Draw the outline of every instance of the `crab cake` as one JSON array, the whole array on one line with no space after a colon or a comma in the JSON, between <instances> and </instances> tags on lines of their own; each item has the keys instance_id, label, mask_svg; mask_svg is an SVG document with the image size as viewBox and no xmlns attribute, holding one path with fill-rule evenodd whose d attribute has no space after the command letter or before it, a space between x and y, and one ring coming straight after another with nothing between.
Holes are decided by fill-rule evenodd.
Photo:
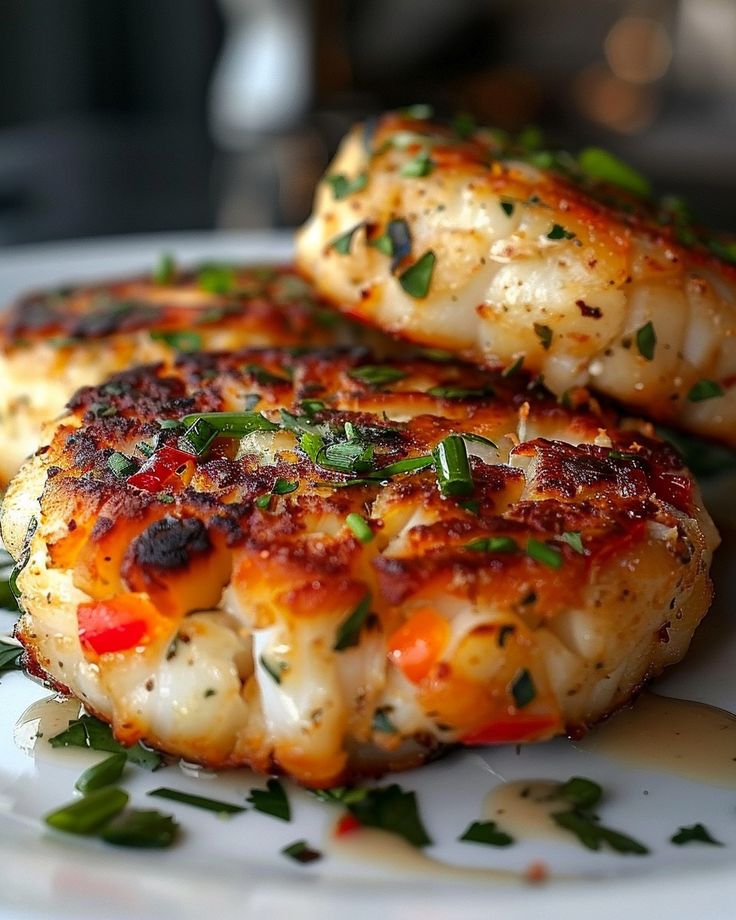
<instances>
[{"instance_id":1,"label":"crab cake","mask_svg":"<svg viewBox=\"0 0 736 920\"><path fill-rule=\"evenodd\" d=\"M736 242L702 235L677 201L655 206L646 198L647 180L601 149L588 149L578 157L531 149L492 132L461 125L459 131L402 115L389 115L349 133L317 192L313 216L298 236L298 264L337 308L415 342L442 348L491 368L522 362L559 396L574 386L590 386L651 418L736 446Z\"/></svg>"},{"instance_id":2,"label":"crab cake","mask_svg":"<svg viewBox=\"0 0 736 920\"><path fill-rule=\"evenodd\" d=\"M380 365L362 353L316 352L299 355L275 350L181 356L174 365L135 368L77 393L46 446L25 464L6 494L2 534L17 562L22 617L17 628L31 664L112 726L125 744L141 739L165 751L215 768L247 764L260 771L281 771L310 786L329 786L374 771L417 765L448 745L535 741L584 729L628 701L644 682L681 658L711 599L709 567L717 535L680 456L642 426L625 428L581 392L565 407L527 379L419 359Z\"/></svg>"},{"instance_id":3,"label":"crab cake","mask_svg":"<svg viewBox=\"0 0 736 920\"><path fill-rule=\"evenodd\" d=\"M308 284L291 268L243 267L209 264L196 271L180 271L165 258L153 276L32 293L15 302L0 318L0 434L4 446L0 462L0 488L4 487L23 461L40 444L42 424L58 416L67 401L79 386L101 383L106 377L135 363L169 360L179 351L270 346L274 347L354 343L365 335L327 310Z\"/></svg>"}]
</instances>

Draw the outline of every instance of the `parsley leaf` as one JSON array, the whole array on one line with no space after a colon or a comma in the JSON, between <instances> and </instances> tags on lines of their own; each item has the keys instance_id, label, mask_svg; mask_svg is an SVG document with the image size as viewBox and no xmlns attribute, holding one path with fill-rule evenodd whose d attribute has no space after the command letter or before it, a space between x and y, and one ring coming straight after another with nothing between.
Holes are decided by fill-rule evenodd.
<instances>
[{"instance_id":1,"label":"parsley leaf","mask_svg":"<svg viewBox=\"0 0 736 920\"><path fill-rule=\"evenodd\" d=\"M371 595L367 593L357 606L343 622L338 627L333 647L333 651L343 651L348 648L358 645L361 631L365 624L370 613L371 603Z\"/></svg>"},{"instance_id":2,"label":"parsley leaf","mask_svg":"<svg viewBox=\"0 0 736 920\"><path fill-rule=\"evenodd\" d=\"M691 388L687 395L688 400L692 402L700 402L724 395L724 390L718 383L710 380L703 379L696 382Z\"/></svg>"},{"instance_id":3,"label":"parsley leaf","mask_svg":"<svg viewBox=\"0 0 736 920\"><path fill-rule=\"evenodd\" d=\"M352 179L350 179L342 173L326 176L323 181L330 186L335 200L342 200L356 192L363 190L367 186L368 176L366 172L362 172Z\"/></svg>"},{"instance_id":4,"label":"parsley leaf","mask_svg":"<svg viewBox=\"0 0 736 920\"><path fill-rule=\"evenodd\" d=\"M432 277L436 261L435 252L428 250L412 265L399 275L399 283L406 293L416 299L426 298L430 290Z\"/></svg>"},{"instance_id":5,"label":"parsley leaf","mask_svg":"<svg viewBox=\"0 0 736 920\"><path fill-rule=\"evenodd\" d=\"M552 814L552 818L558 826L573 833L586 848L596 851L600 849L603 843L607 844L613 850L622 854L645 855L649 852L645 846L629 836L599 824L596 816L582 811L572 810Z\"/></svg>"},{"instance_id":6,"label":"parsley leaf","mask_svg":"<svg viewBox=\"0 0 736 920\"><path fill-rule=\"evenodd\" d=\"M351 246L353 238L357 231L365 225L362 222L357 224L346 232L333 239L328 245L327 249L332 249L341 255L346 255L350 253Z\"/></svg>"},{"instance_id":7,"label":"parsley leaf","mask_svg":"<svg viewBox=\"0 0 736 920\"><path fill-rule=\"evenodd\" d=\"M636 338L637 348L642 357L649 361L653 360L657 340L653 324L650 320L636 332Z\"/></svg>"},{"instance_id":8,"label":"parsley leaf","mask_svg":"<svg viewBox=\"0 0 736 920\"><path fill-rule=\"evenodd\" d=\"M281 853L297 862L304 864L319 860L323 857L321 852L309 846L305 840L299 840L283 848Z\"/></svg>"},{"instance_id":9,"label":"parsley leaf","mask_svg":"<svg viewBox=\"0 0 736 920\"><path fill-rule=\"evenodd\" d=\"M561 534L559 539L568 545L577 553L583 555L585 554L580 532L573 531L569 531Z\"/></svg>"},{"instance_id":10,"label":"parsley leaf","mask_svg":"<svg viewBox=\"0 0 736 920\"><path fill-rule=\"evenodd\" d=\"M160 341L176 351L183 353L191 353L202 349L202 339L199 334L190 330L152 330L149 337L154 341Z\"/></svg>"},{"instance_id":11,"label":"parsley leaf","mask_svg":"<svg viewBox=\"0 0 736 920\"><path fill-rule=\"evenodd\" d=\"M546 235L547 239L556 241L559 240L568 240L575 237L575 233L567 230L556 222L551 229Z\"/></svg>"},{"instance_id":12,"label":"parsley leaf","mask_svg":"<svg viewBox=\"0 0 736 920\"><path fill-rule=\"evenodd\" d=\"M549 326L538 323L534 323L533 328L541 343L543 348L547 351L549 349L553 338L553 331Z\"/></svg>"},{"instance_id":13,"label":"parsley leaf","mask_svg":"<svg viewBox=\"0 0 736 920\"><path fill-rule=\"evenodd\" d=\"M677 832L670 838L670 842L676 845L683 845L692 842L698 842L718 846L723 846L723 844L712 837L706 828L701 823L697 823L691 826L680 827Z\"/></svg>"},{"instance_id":14,"label":"parsley leaf","mask_svg":"<svg viewBox=\"0 0 736 920\"><path fill-rule=\"evenodd\" d=\"M415 847L423 847L432 843L420 817L415 792L405 792L397 783L385 787L370 789L359 801L348 803L349 810L362 825L379 828L399 836Z\"/></svg>"},{"instance_id":15,"label":"parsley leaf","mask_svg":"<svg viewBox=\"0 0 736 920\"><path fill-rule=\"evenodd\" d=\"M285 791L280 781L276 779L268 779L266 790L253 788L247 800L258 811L287 822L291 821L291 813L289 801Z\"/></svg>"},{"instance_id":16,"label":"parsley leaf","mask_svg":"<svg viewBox=\"0 0 736 920\"><path fill-rule=\"evenodd\" d=\"M464 833L457 839L464 841L477 843L500 847L510 846L515 842L513 837L498 829L496 823L492 821L486 822L475 822L471 823Z\"/></svg>"},{"instance_id":17,"label":"parsley leaf","mask_svg":"<svg viewBox=\"0 0 736 920\"><path fill-rule=\"evenodd\" d=\"M79 719L70 721L68 728L48 739L52 747L78 747L113 753L124 752L130 761L146 769L154 771L163 765L163 757L156 752L144 747L139 743L130 747L123 745L114 738L110 726L89 715L82 715Z\"/></svg>"},{"instance_id":18,"label":"parsley leaf","mask_svg":"<svg viewBox=\"0 0 736 920\"><path fill-rule=\"evenodd\" d=\"M0 637L0 671L21 670L20 658L23 652L23 647L10 642L3 637Z\"/></svg>"}]
</instances>

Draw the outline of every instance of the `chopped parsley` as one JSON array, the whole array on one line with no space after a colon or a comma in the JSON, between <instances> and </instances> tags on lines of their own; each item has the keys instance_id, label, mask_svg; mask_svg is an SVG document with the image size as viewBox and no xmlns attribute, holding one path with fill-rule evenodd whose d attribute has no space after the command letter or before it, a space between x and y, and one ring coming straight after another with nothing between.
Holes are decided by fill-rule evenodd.
<instances>
[{"instance_id":1,"label":"chopped parsley","mask_svg":"<svg viewBox=\"0 0 736 920\"><path fill-rule=\"evenodd\" d=\"M489 386L478 388L465 388L457 386L434 386L426 391L427 395L449 400L458 399L482 398L494 396L494 390Z\"/></svg>"},{"instance_id":2,"label":"chopped parsley","mask_svg":"<svg viewBox=\"0 0 736 920\"><path fill-rule=\"evenodd\" d=\"M512 537L498 536L484 538L477 538L465 544L465 548L476 552L495 553L507 553L516 552L519 548L517 543Z\"/></svg>"},{"instance_id":3,"label":"chopped parsley","mask_svg":"<svg viewBox=\"0 0 736 920\"><path fill-rule=\"evenodd\" d=\"M201 350L202 346L202 340L201 335L190 330L151 330L150 335L152 340L161 342L178 352L183 353L191 353Z\"/></svg>"},{"instance_id":4,"label":"chopped parsley","mask_svg":"<svg viewBox=\"0 0 736 920\"><path fill-rule=\"evenodd\" d=\"M680 827L678 831L670 838L670 842L679 846L693 842L703 843L718 846L723 846L723 844L712 837L706 828L701 823L697 823L691 826Z\"/></svg>"},{"instance_id":5,"label":"chopped parsley","mask_svg":"<svg viewBox=\"0 0 736 920\"><path fill-rule=\"evenodd\" d=\"M356 801L346 802L350 812L362 825L381 829L399 836L415 847L423 847L432 843L420 817L415 792L405 792L397 783L384 787L366 790L364 795Z\"/></svg>"},{"instance_id":6,"label":"chopped parsley","mask_svg":"<svg viewBox=\"0 0 736 920\"><path fill-rule=\"evenodd\" d=\"M522 669L515 677L511 686L511 692L516 707L520 709L532 702L536 696L536 690L533 679L530 673L527 669Z\"/></svg>"},{"instance_id":7,"label":"chopped parsley","mask_svg":"<svg viewBox=\"0 0 736 920\"><path fill-rule=\"evenodd\" d=\"M20 659L23 652L22 646L8 640L4 637L0 637L0 672L14 670L18 670L21 668ZM9 599L5 599L3 603L7 606Z\"/></svg>"},{"instance_id":8,"label":"chopped parsley","mask_svg":"<svg viewBox=\"0 0 736 920\"><path fill-rule=\"evenodd\" d=\"M559 539L571 547L573 551L581 555L585 553L580 532L569 531L561 534Z\"/></svg>"},{"instance_id":9,"label":"chopped parsley","mask_svg":"<svg viewBox=\"0 0 736 920\"><path fill-rule=\"evenodd\" d=\"M330 186L335 200L342 200L357 192L362 190L366 187L368 180L368 176L366 172L362 172L352 179L350 179L342 173L329 175L325 177L323 181Z\"/></svg>"},{"instance_id":10,"label":"chopped parsley","mask_svg":"<svg viewBox=\"0 0 736 920\"><path fill-rule=\"evenodd\" d=\"M512 216L514 212L515 208L514 202L505 200L501 200L500 204L501 208L508 217Z\"/></svg>"},{"instance_id":11,"label":"chopped parsley","mask_svg":"<svg viewBox=\"0 0 736 920\"><path fill-rule=\"evenodd\" d=\"M477 821L470 824L464 833L458 838L460 841L471 842L500 847L506 847L511 845L515 842L513 837L502 831L497 827L496 823L492 821L480 822Z\"/></svg>"},{"instance_id":12,"label":"chopped parsley","mask_svg":"<svg viewBox=\"0 0 736 920\"><path fill-rule=\"evenodd\" d=\"M556 222L551 229L546 235L546 238L553 241L574 239L575 233L567 230L561 225Z\"/></svg>"},{"instance_id":13,"label":"chopped parsley","mask_svg":"<svg viewBox=\"0 0 736 920\"><path fill-rule=\"evenodd\" d=\"M163 756L145 747L139 743L129 747L123 745L114 738L110 726L89 715L83 715L78 719L70 721L68 728L48 739L52 747L79 747L97 751L103 751L113 753L125 753L129 761L149 770L157 770L163 763Z\"/></svg>"},{"instance_id":14,"label":"chopped parsley","mask_svg":"<svg viewBox=\"0 0 736 920\"><path fill-rule=\"evenodd\" d=\"M369 244L391 258L391 271L395 272L399 264L411 253L412 243L411 232L407 221L401 218L390 220L385 233L372 240Z\"/></svg>"},{"instance_id":15,"label":"chopped parsley","mask_svg":"<svg viewBox=\"0 0 736 920\"><path fill-rule=\"evenodd\" d=\"M224 295L232 292L235 286L236 280L236 275L233 267L225 264L210 264L202 267L197 275L197 282L200 288L205 291L217 295Z\"/></svg>"},{"instance_id":16,"label":"chopped parsley","mask_svg":"<svg viewBox=\"0 0 736 920\"><path fill-rule=\"evenodd\" d=\"M704 379L698 381L692 386L687 395L688 400L692 402L699 402L722 396L724 395L724 390L721 385L714 381Z\"/></svg>"},{"instance_id":17,"label":"chopped parsley","mask_svg":"<svg viewBox=\"0 0 736 920\"><path fill-rule=\"evenodd\" d=\"M650 181L626 163L606 150L596 147L588 147L581 151L578 157L578 166L584 175L595 180L606 182L624 189L637 196L645 198L651 195Z\"/></svg>"},{"instance_id":18,"label":"chopped parsley","mask_svg":"<svg viewBox=\"0 0 736 920\"><path fill-rule=\"evenodd\" d=\"M407 373L389 365L366 365L349 370L348 374L352 379L357 380L369 386L378 388L398 381L407 377Z\"/></svg>"},{"instance_id":19,"label":"chopped parsley","mask_svg":"<svg viewBox=\"0 0 736 920\"><path fill-rule=\"evenodd\" d=\"M418 153L410 160L403 164L399 171L402 177L414 178L415 177L420 178L431 174L434 168L434 164L428 151L423 150Z\"/></svg>"},{"instance_id":20,"label":"chopped parsley","mask_svg":"<svg viewBox=\"0 0 736 920\"><path fill-rule=\"evenodd\" d=\"M538 323L534 323L533 327L536 334L539 339L542 346L545 350L549 350L553 337L553 331L549 326Z\"/></svg>"},{"instance_id":21,"label":"chopped parsley","mask_svg":"<svg viewBox=\"0 0 736 920\"><path fill-rule=\"evenodd\" d=\"M259 658L259 662L264 669L274 681L277 685L281 683L283 672L288 670L288 664L283 661L273 662L263 654Z\"/></svg>"},{"instance_id":22,"label":"chopped parsley","mask_svg":"<svg viewBox=\"0 0 736 920\"><path fill-rule=\"evenodd\" d=\"M285 791L280 781L272 778L267 781L267 786L265 790L255 788L251 789L247 801L254 806L255 810L287 822L291 821L291 813L289 801Z\"/></svg>"},{"instance_id":23,"label":"chopped parsley","mask_svg":"<svg viewBox=\"0 0 736 920\"><path fill-rule=\"evenodd\" d=\"M653 360L657 341L653 323L650 321L637 330L636 335L636 340L637 348L641 356L649 361Z\"/></svg>"},{"instance_id":24,"label":"chopped parsley","mask_svg":"<svg viewBox=\"0 0 736 920\"><path fill-rule=\"evenodd\" d=\"M374 713L372 723L372 727L374 731L387 734L392 734L398 731L396 727L391 720L388 713L391 711L391 707L380 707Z\"/></svg>"},{"instance_id":25,"label":"chopped parsley","mask_svg":"<svg viewBox=\"0 0 736 920\"><path fill-rule=\"evenodd\" d=\"M305 864L310 863L318 860L322 858L322 853L308 845L305 840L299 840L283 848L280 852L298 863Z\"/></svg>"},{"instance_id":26,"label":"chopped parsley","mask_svg":"<svg viewBox=\"0 0 736 920\"><path fill-rule=\"evenodd\" d=\"M174 256L170 253L163 253L160 257L153 273L153 280L156 285L169 285L175 280L176 274L176 264Z\"/></svg>"},{"instance_id":27,"label":"chopped parsley","mask_svg":"<svg viewBox=\"0 0 736 920\"><path fill-rule=\"evenodd\" d=\"M359 229L364 226L362 221L346 232L333 239L328 245L327 249L332 249L340 255L347 255L350 253L352 241L354 236Z\"/></svg>"},{"instance_id":28,"label":"chopped parsley","mask_svg":"<svg viewBox=\"0 0 736 920\"><path fill-rule=\"evenodd\" d=\"M436 260L436 256L432 250L428 250L412 265L399 275L399 283L406 293L416 299L426 298L429 292Z\"/></svg>"}]
</instances>

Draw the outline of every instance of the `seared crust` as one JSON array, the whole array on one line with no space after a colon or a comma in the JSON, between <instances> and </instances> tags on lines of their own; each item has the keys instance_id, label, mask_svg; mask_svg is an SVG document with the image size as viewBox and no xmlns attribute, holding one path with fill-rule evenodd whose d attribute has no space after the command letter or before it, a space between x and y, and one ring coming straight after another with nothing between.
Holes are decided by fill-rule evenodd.
<instances>
[{"instance_id":1,"label":"seared crust","mask_svg":"<svg viewBox=\"0 0 736 920\"><path fill-rule=\"evenodd\" d=\"M736 244L710 237L699 243L694 229L676 216L616 187L574 175L576 160L548 157L557 166L543 169L540 157L500 142L496 134L481 129L463 139L441 124L389 114L370 126L358 126L347 136L316 195L313 216L297 237L297 264L338 309L411 341L442 348L489 367L507 366L520 359L559 396L575 386L591 386L648 416L736 446L736 265L718 258L711 250L736 252ZM401 284L405 272L425 257L434 259L430 283ZM349 246L335 244L353 229Z\"/></svg>"},{"instance_id":2,"label":"seared crust","mask_svg":"<svg viewBox=\"0 0 736 920\"><path fill-rule=\"evenodd\" d=\"M384 383L376 383L375 359L363 353L313 352L299 356L270 350L181 356L173 366L139 367L77 393L50 440L11 483L3 510L2 535L16 558L28 542L29 558L18 580L25 611L17 631L32 656L54 681L69 687L128 743L140 738L171 753L214 766L248 764L261 771L281 770L310 785L331 785L372 770L414 765L448 744L542 739L564 730L577 732L623 704L649 678L682 656L710 600L709 563L718 538L679 456L642 426L622 428L582 390L564 407L523 375L507 378L468 366L417 360L382 365ZM237 438L218 437L203 456L185 459L167 479L145 488L135 471L149 470L162 450L184 447L183 429L165 425L193 413L243 411L257 411L278 427ZM444 498L434 466L371 478L371 470L431 454L444 437L462 434L472 468L473 494ZM101 648L99 634L131 627L107 619L119 603L135 606L143 625L129 647ZM348 473L325 468L349 442L366 448L367 465ZM348 526L347 515L359 514L373 538ZM36 500L38 527L26 538ZM317 454L304 433L323 439Z\"/></svg>"},{"instance_id":3,"label":"seared crust","mask_svg":"<svg viewBox=\"0 0 736 920\"><path fill-rule=\"evenodd\" d=\"M23 461L40 444L42 425L60 415L67 400L80 386L100 383L113 373L137 363L170 361L180 352L247 347L301 347L309 345L353 344L367 340L366 333L335 315L293 268L286 266L209 266L194 270L179 270L171 265L159 281L147 276L28 293L0 314L0 374L4 383L0 395L0 433L4 446L0 461L0 488L4 487Z\"/></svg>"}]
</instances>

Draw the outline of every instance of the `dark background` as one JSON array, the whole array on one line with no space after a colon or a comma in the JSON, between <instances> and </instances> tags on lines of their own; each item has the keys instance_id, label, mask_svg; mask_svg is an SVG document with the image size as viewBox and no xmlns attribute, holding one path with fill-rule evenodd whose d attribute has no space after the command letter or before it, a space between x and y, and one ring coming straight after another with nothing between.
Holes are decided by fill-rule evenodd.
<instances>
[{"instance_id":1,"label":"dark background","mask_svg":"<svg viewBox=\"0 0 736 920\"><path fill-rule=\"evenodd\" d=\"M592 143L607 146L653 177L659 191L680 191L708 223L736 230L736 0L392 0L45 0L0 0L0 244L117 233L194 229L292 226L306 217L313 187L340 137L353 120L386 107L420 101L434 103L442 112L471 111L481 120L516 130L532 122L543 126L550 137L574 149Z\"/></svg>"}]
</instances>

